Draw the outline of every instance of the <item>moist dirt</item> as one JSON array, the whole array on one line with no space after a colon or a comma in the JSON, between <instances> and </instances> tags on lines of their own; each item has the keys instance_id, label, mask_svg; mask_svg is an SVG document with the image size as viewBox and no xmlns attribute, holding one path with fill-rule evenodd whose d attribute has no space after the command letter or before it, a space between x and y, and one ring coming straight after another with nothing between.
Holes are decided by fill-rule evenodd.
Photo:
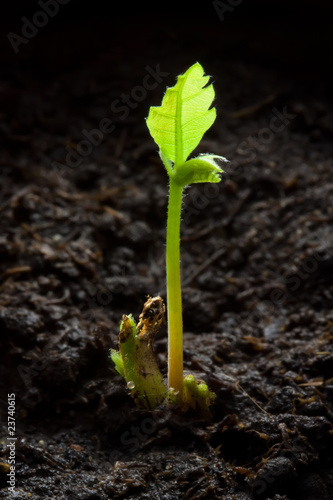
<instances>
[{"instance_id":1,"label":"moist dirt","mask_svg":"<svg viewBox=\"0 0 333 500\"><path fill-rule=\"evenodd\" d=\"M162 23L153 30L131 23L125 41L118 26L111 45L106 25L93 22L88 40L71 25L43 32L22 48L16 64L6 61L1 83L0 224L1 437L0 498L101 500L118 499L330 500L333 496L333 347L333 207L333 112L330 91L332 81L321 56L310 70L293 26L287 26L276 50L269 22L258 20L256 29L241 21L231 28L217 19L193 39L191 29ZM144 121L150 105L159 105L165 89L197 59L213 77L218 118L195 152L213 152L229 158L221 184L188 187L183 206L181 248L184 332L184 370L205 381L217 395L210 420L161 408L151 412L137 409L123 381L109 361L109 348L116 348L121 315L132 313L137 320L148 295L165 297L165 235L168 179ZM16 393L16 493L8 491L7 394ZM167 341L165 324L154 341L157 361L164 376L167 371ZM112 132L100 132L102 119L112 120Z\"/></svg>"}]
</instances>

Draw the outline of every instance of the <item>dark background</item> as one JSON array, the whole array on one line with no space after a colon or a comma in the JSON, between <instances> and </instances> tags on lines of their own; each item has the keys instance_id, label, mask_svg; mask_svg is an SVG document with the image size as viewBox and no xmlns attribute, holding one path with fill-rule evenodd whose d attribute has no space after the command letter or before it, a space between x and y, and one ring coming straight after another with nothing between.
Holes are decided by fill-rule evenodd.
<instances>
[{"instance_id":1,"label":"dark background","mask_svg":"<svg viewBox=\"0 0 333 500\"><path fill-rule=\"evenodd\" d=\"M263 68L274 86L295 96L321 96L330 99L332 87L332 4L327 1L270 1L244 0L221 16L212 2L171 2L167 4L142 2L120 2L112 3L71 0L67 5L59 5L59 12L25 44L20 44L16 55L8 39L8 33L22 34L23 16L30 20L41 7L35 2L3 2L0 24L2 39L0 54L3 92L0 96L3 118L2 127L22 136L34 122L22 105L26 87L35 95L26 95L33 113L34 99L40 101L42 107L49 107L50 121L55 110L64 104L54 102L48 90L60 82L66 114L62 119L63 131L72 139L82 128L79 120L86 114L90 103L87 88L95 86L93 81L100 80L108 99L125 92L141 82L147 65L154 67L160 63L161 70L171 72L165 84L172 85L176 76L196 61L200 61L208 75L212 73L217 84L217 103L222 113L232 112L228 97L228 89L224 84L224 72L232 72L228 76L234 77L239 96L238 107L245 107L264 98L266 82L262 73ZM145 118L150 105L159 103L161 91L150 94L143 104L139 104L136 111L139 118ZM251 73L253 87L250 91L241 81L242 68ZM49 161L55 158L55 151L50 148L43 151ZM42 132L54 133L54 124L48 129L44 124ZM90 117L91 127L96 123L96 117ZM220 74L215 70L218 65L221 69ZM248 98L252 90L257 94Z\"/></svg>"},{"instance_id":2,"label":"dark background","mask_svg":"<svg viewBox=\"0 0 333 500\"><path fill-rule=\"evenodd\" d=\"M318 71L324 77L332 76L331 58L332 54L332 4L328 1L295 0L290 2L284 1L244 0L231 11L225 12L222 23L213 2L167 2L167 9L164 4L144 2L115 2L112 6L102 1L93 2L72 0L68 4L59 6L59 13L26 45L20 45L20 54L16 57L5 35L10 31L21 34L23 16L31 19L34 13L41 9L36 1L25 1L3 2L0 25L2 34L1 57L4 64L3 69L19 68L36 72L41 78L53 75L58 71L61 57L63 67L72 68L81 61L101 57L101 51L108 51L129 64L138 57L151 59L152 45L162 52L168 46L170 64L177 61L180 51L193 47L193 59L197 57L198 49L205 52L205 59L237 57L242 61L252 60L265 65L284 64L281 68L293 74L302 71L305 77L315 77ZM58 36L51 43L50 34ZM110 73L118 68L114 65Z\"/></svg>"}]
</instances>

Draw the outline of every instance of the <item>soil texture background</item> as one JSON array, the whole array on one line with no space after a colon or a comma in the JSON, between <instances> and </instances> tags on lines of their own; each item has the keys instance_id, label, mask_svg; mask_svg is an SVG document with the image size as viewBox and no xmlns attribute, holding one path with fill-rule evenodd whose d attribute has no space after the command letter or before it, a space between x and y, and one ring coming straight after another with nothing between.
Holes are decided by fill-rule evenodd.
<instances>
[{"instance_id":1,"label":"soil texture background","mask_svg":"<svg viewBox=\"0 0 333 500\"><path fill-rule=\"evenodd\" d=\"M233 1L177 5L115 5L110 10L101 2L54 2L48 13L36 2L12 2L1 20L0 135L0 356L1 424L0 499L110 500L117 499L329 500L333 498L332 446L333 442L333 199L332 10L329 2L287 2ZM210 420L161 408L153 412L137 409L121 377L115 371L109 358L109 348L116 348L121 315L132 313L137 320L147 296L165 295L165 237L168 179L145 123L150 106L159 105L167 86L198 60L215 83L217 119L194 153L212 152L229 158L221 184L198 184L187 189L182 211L181 244L184 335L184 370L205 381L217 395ZM9 491L8 394L15 394L15 490ZM167 373L167 332L164 324L154 344L161 372Z\"/></svg>"}]
</instances>

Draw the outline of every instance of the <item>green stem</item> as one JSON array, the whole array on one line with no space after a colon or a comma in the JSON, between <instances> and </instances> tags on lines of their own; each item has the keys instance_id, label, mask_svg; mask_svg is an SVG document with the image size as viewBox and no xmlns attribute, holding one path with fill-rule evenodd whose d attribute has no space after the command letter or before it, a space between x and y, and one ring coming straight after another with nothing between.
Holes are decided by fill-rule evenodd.
<instances>
[{"instance_id":1,"label":"green stem","mask_svg":"<svg viewBox=\"0 0 333 500\"><path fill-rule=\"evenodd\" d=\"M179 396L179 400L181 400L183 391L183 335L182 312L181 284L180 275L180 228L181 210L182 194L183 188L174 182L170 176L169 196L167 226L166 257L167 289L168 334L168 387L173 389Z\"/></svg>"}]
</instances>

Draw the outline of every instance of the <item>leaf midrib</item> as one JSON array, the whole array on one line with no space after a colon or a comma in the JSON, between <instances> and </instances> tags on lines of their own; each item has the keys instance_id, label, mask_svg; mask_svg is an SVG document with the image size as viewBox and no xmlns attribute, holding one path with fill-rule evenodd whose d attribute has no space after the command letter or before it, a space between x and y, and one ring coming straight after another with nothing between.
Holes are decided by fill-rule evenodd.
<instances>
[{"instance_id":1,"label":"leaf midrib","mask_svg":"<svg viewBox=\"0 0 333 500\"><path fill-rule=\"evenodd\" d=\"M183 155L183 148L182 125L182 95L183 89L185 82L185 78L182 78L179 88L177 96L177 104L175 120L175 134L176 140L175 161L174 168L176 168L184 162Z\"/></svg>"}]
</instances>

